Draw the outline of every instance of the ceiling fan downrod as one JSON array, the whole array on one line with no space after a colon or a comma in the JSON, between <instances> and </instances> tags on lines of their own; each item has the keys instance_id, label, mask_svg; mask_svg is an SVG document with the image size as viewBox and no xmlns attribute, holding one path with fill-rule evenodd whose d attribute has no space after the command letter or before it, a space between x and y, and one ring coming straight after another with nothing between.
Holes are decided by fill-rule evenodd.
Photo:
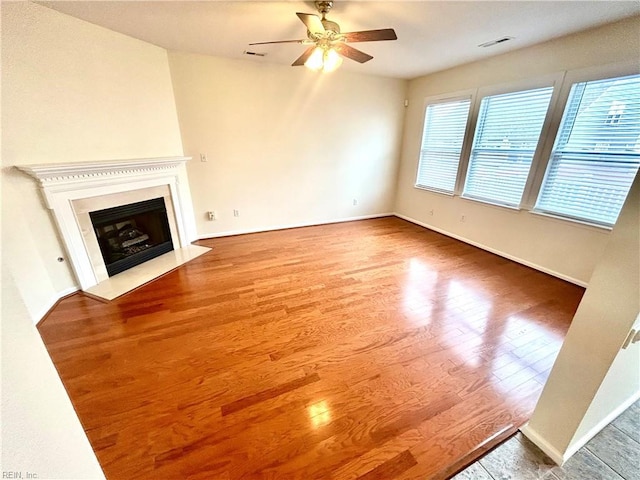
<instances>
[{"instance_id":1,"label":"ceiling fan downrod","mask_svg":"<svg viewBox=\"0 0 640 480\"><path fill-rule=\"evenodd\" d=\"M339 25L335 22L326 19L326 16L333 7L333 1L315 1L315 5L317 10L321 15L321 22L324 28L330 37L329 40L339 40L336 38L334 38L336 34L340 34L340 29Z\"/></svg>"},{"instance_id":2,"label":"ceiling fan downrod","mask_svg":"<svg viewBox=\"0 0 640 480\"><path fill-rule=\"evenodd\" d=\"M322 20L325 20L325 17L329 12L333 6L333 1L315 1L315 5L318 12L322 14Z\"/></svg>"}]
</instances>

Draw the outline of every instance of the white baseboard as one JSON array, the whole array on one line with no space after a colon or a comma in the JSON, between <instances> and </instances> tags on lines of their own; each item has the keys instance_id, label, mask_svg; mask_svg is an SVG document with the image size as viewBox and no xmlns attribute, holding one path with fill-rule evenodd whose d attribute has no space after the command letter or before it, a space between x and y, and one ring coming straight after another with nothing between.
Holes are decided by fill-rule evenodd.
<instances>
[{"instance_id":1,"label":"white baseboard","mask_svg":"<svg viewBox=\"0 0 640 480\"><path fill-rule=\"evenodd\" d=\"M55 305L59 300L66 296L79 291L79 286L73 286L59 292L57 294L50 298L49 302L43 307L40 310L33 319L35 325L41 322L48 313Z\"/></svg>"},{"instance_id":2,"label":"white baseboard","mask_svg":"<svg viewBox=\"0 0 640 480\"><path fill-rule=\"evenodd\" d=\"M524 435L554 461L557 465L562 466L571 455L564 455L543 438L538 432L532 429L527 422L520 430Z\"/></svg>"},{"instance_id":3,"label":"white baseboard","mask_svg":"<svg viewBox=\"0 0 640 480\"><path fill-rule=\"evenodd\" d=\"M568 458L585 445L597 434L603 429L617 418L621 414L634 403L640 399L640 391L637 391L631 396L606 416L580 438L573 441L567 451Z\"/></svg>"},{"instance_id":4,"label":"white baseboard","mask_svg":"<svg viewBox=\"0 0 640 480\"><path fill-rule=\"evenodd\" d=\"M201 240L229 236L263 232L280 230L313 226L347 222L361 220L393 216L395 213L382 213L378 214L375 214L322 221L320 222L301 223L251 229L232 230L199 235L197 239Z\"/></svg>"},{"instance_id":5,"label":"white baseboard","mask_svg":"<svg viewBox=\"0 0 640 480\"><path fill-rule=\"evenodd\" d=\"M556 463L561 466L579 450L587 444L592 438L613 421L633 404L640 399L640 392L639 390L611 412L580 438L572 442L564 453L562 453L545 440L544 437L531 427L528 423L520 429L522 433L545 453Z\"/></svg>"},{"instance_id":6,"label":"white baseboard","mask_svg":"<svg viewBox=\"0 0 640 480\"><path fill-rule=\"evenodd\" d=\"M518 263L569 282L585 288L588 286L588 283L555 271L501 251L447 231L398 213L393 213L397 217L426 228L474 246L489 252Z\"/></svg>"}]
</instances>

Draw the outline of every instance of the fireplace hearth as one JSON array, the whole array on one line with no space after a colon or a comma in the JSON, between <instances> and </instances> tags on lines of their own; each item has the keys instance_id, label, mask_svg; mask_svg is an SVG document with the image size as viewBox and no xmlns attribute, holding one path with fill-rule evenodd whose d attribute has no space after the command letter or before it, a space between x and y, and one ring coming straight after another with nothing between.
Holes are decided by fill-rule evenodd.
<instances>
[{"instance_id":1,"label":"fireplace hearth","mask_svg":"<svg viewBox=\"0 0 640 480\"><path fill-rule=\"evenodd\" d=\"M149 200L92 212L89 213L105 264L107 272L110 277L174 249L171 237L165 203L162 197Z\"/></svg>"}]
</instances>

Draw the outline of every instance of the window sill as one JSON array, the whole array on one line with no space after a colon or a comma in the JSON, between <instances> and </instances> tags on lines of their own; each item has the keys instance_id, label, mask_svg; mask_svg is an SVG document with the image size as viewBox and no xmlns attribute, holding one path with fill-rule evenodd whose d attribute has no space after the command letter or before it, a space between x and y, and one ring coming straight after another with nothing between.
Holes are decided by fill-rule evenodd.
<instances>
[{"instance_id":1,"label":"window sill","mask_svg":"<svg viewBox=\"0 0 640 480\"><path fill-rule=\"evenodd\" d=\"M514 211L520 211L521 208L514 206L503 204L496 202L491 202L493 201L479 199L462 195L460 198L466 200L475 202L483 204L490 206L497 207Z\"/></svg>"},{"instance_id":2,"label":"window sill","mask_svg":"<svg viewBox=\"0 0 640 480\"><path fill-rule=\"evenodd\" d=\"M418 185L414 185L414 189L415 188L419 190L422 190L434 193L445 195L452 197L453 197L455 193L428 187Z\"/></svg>"}]
</instances>

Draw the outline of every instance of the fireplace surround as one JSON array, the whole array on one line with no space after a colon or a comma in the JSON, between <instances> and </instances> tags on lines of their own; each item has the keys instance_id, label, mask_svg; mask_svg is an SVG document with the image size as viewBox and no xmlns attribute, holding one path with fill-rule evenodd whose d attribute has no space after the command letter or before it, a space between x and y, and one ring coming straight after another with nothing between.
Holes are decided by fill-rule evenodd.
<instances>
[{"instance_id":1,"label":"fireplace surround","mask_svg":"<svg viewBox=\"0 0 640 480\"><path fill-rule=\"evenodd\" d=\"M110 275L100 247L100 242L90 216L96 212L158 199L163 203L166 213L166 227L169 242L176 250L194 248L189 243L196 237L191 200L185 173L181 175L181 168L191 157L164 157L156 158L56 164L26 165L16 167L38 181L47 208L51 210L73 270L82 290L87 290L108 279Z\"/></svg>"}]
</instances>

